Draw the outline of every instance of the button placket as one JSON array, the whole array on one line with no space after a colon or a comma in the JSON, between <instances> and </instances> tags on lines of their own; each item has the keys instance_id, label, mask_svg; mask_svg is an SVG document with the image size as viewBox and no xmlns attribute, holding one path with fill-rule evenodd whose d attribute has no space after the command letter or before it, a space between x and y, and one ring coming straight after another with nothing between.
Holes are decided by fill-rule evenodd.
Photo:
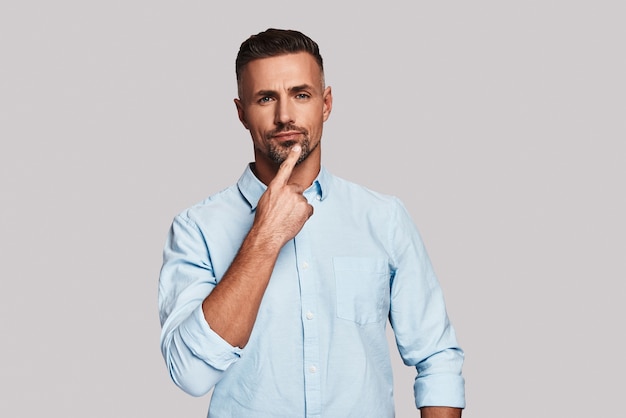
<instances>
[{"instance_id":1,"label":"button placket","mask_svg":"<svg viewBox=\"0 0 626 418\"><path fill-rule=\"evenodd\" d=\"M308 225L306 223L294 241L296 253L300 291L303 334L303 366L307 417L321 414L321 375L319 367L319 333L317 321L313 320L317 305L317 282L310 244Z\"/></svg>"}]
</instances>

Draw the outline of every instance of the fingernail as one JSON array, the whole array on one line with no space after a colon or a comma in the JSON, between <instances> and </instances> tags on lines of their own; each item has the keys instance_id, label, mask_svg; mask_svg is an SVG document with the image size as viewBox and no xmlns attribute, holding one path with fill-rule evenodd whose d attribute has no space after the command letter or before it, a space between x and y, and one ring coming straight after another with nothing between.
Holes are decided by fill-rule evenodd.
<instances>
[{"instance_id":1,"label":"fingernail","mask_svg":"<svg viewBox=\"0 0 626 418\"><path fill-rule=\"evenodd\" d=\"M292 147L292 151L297 152L299 152L301 149L300 145L295 145Z\"/></svg>"}]
</instances>

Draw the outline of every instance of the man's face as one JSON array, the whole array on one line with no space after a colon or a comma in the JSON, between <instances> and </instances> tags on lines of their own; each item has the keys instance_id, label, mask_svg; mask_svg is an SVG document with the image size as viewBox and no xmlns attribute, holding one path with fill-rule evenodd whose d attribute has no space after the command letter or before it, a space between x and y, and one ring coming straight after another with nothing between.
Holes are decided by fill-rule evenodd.
<instances>
[{"instance_id":1,"label":"man's face","mask_svg":"<svg viewBox=\"0 0 626 418\"><path fill-rule=\"evenodd\" d=\"M332 96L330 87L324 88L321 71L313 56L304 52L254 60L244 67L240 81L240 98L235 100L240 120L250 132L254 145L256 163L266 165L278 165L284 161L291 147L297 143L303 148L299 163L312 156L320 160L319 144L322 136L323 124L328 118L332 107Z\"/></svg>"}]
</instances>

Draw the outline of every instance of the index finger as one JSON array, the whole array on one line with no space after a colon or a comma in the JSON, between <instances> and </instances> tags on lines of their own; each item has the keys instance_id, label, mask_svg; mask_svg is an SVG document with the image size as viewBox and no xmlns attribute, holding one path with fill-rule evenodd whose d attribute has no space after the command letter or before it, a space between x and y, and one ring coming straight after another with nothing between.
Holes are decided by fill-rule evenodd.
<instances>
[{"instance_id":1,"label":"index finger","mask_svg":"<svg viewBox=\"0 0 626 418\"><path fill-rule=\"evenodd\" d=\"M291 149L285 161L281 164L279 169L276 175L272 181L272 183L276 183L282 185L286 185L291 176L293 170L301 154L301 145L294 145Z\"/></svg>"}]
</instances>

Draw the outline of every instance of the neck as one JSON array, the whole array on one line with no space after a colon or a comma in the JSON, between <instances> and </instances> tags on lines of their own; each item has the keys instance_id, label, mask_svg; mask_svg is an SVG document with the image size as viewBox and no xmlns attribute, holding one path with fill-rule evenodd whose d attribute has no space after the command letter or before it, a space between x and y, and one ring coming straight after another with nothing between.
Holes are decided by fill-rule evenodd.
<instances>
[{"instance_id":1,"label":"neck","mask_svg":"<svg viewBox=\"0 0 626 418\"><path fill-rule=\"evenodd\" d=\"M321 167L321 162L318 153L313 152L306 159L294 167L289 183L293 184L297 184L304 188L308 188L319 174ZM267 186L274 178L280 166L276 163L258 155L255 155L255 162L252 166L252 169L257 178Z\"/></svg>"}]
</instances>

